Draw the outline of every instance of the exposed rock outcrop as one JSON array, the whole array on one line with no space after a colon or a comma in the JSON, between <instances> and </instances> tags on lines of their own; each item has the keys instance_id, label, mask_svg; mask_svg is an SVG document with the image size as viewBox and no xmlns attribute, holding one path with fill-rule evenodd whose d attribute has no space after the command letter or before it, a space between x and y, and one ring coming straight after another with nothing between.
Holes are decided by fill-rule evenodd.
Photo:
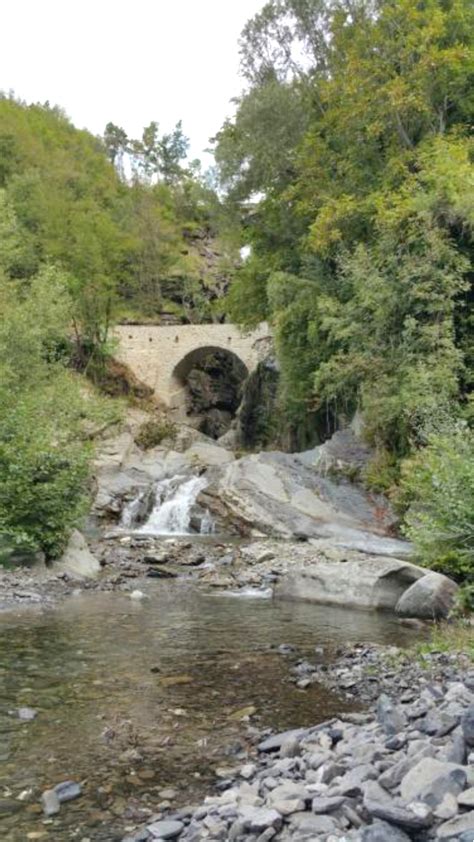
<instances>
[{"instance_id":1,"label":"exposed rock outcrop","mask_svg":"<svg viewBox=\"0 0 474 842\"><path fill-rule=\"evenodd\" d=\"M409 562L377 556L369 556L361 554L359 559L353 557L347 561L318 560L312 565L288 573L280 579L275 591L277 596L284 598L297 598L324 604L332 604L358 608L391 609L408 617L435 619L446 616L451 609L457 586L445 576L427 571ZM419 599L410 599L410 594L415 590L419 595Z\"/></svg>"},{"instance_id":2,"label":"exposed rock outcrop","mask_svg":"<svg viewBox=\"0 0 474 842\"><path fill-rule=\"evenodd\" d=\"M370 495L359 486L344 478L332 478L321 474L312 464L317 454L317 449L301 454L287 454L279 452L265 452L244 457L229 464L215 480L208 492L228 508L229 516L247 522L249 528L261 533L291 537L303 534L310 538L330 539L337 545L383 555L406 556L411 551L407 543L388 537L395 519L386 500L380 495Z\"/></svg>"},{"instance_id":3,"label":"exposed rock outcrop","mask_svg":"<svg viewBox=\"0 0 474 842\"><path fill-rule=\"evenodd\" d=\"M276 414L276 403L279 378L279 369L277 361L274 355L269 355L259 363L254 371L250 373L244 385L241 404L238 413L235 426L237 442L243 447L254 449L267 446L274 438L278 429Z\"/></svg>"}]
</instances>

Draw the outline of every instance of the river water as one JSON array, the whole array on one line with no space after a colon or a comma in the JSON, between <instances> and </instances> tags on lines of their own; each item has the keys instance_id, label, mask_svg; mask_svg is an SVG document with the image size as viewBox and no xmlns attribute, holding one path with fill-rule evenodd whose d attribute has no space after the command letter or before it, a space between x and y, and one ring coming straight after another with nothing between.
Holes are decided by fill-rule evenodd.
<instances>
[{"instance_id":1,"label":"river water","mask_svg":"<svg viewBox=\"0 0 474 842\"><path fill-rule=\"evenodd\" d=\"M141 806L156 810L160 790L169 786L179 791L178 804L195 803L216 781L216 769L238 765L235 752L246 743L247 722L241 720L247 707L252 725L280 729L316 723L349 708L341 698L316 685L302 692L288 681L290 660L274 651L281 642L295 644L299 655L313 656L315 646L324 646L328 658L338 645L363 641L405 644L413 635L388 615L358 612L303 603L216 596L199 592L190 581L159 582L146 580L147 599L136 603L123 593L92 593L70 598L54 611L12 613L1 615L0 798L0 840L23 842L28 839L106 842L120 838L136 824ZM67 778L83 782L84 794L80 799L63 805L60 815L45 821L38 801L43 790ZM35 721L21 723L14 712L26 705L39 711Z\"/></svg>"}]
</instances>

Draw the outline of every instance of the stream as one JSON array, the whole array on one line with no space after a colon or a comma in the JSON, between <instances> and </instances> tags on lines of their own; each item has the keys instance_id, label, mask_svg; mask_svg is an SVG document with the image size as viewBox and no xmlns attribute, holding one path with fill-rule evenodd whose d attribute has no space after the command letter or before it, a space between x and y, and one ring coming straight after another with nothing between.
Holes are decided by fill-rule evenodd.
<instances>
[{"instance_id":1,"label":"stream","mask_svg":"<svg viewBox=\"0 0 474 842\"><path fill-rule=\"evenodd\" d=\"M248 748L248 727L281 729L312 724L349 709L348 702L315 684L303 691L288 681L290 664L299 656L314 657L315 646L324 646L324 657L331 658L337 645L365 641L403 645L412 639L412 632L400 626L390 615L351 611L302 603L203 594L189 580L163 581L147 580L142 584L148 598L136 603L123 593L93 593L70 597L54 611L26 610L1 614L0 799L0 838L6 842L22 842L27 839L109 842L120 839L145 817L141 809L157 810L164 787L176 790L173 806L196 803L219 779L216 770L240 764L239 752ZM83 783L83 797L63 805L59 815L45 820L39 801L42 790L68 779ZM16 712L24 705L38 711L34 721L21 722ZM282 643L294 644L297 654L285 658L276 649Z\"/></svg>"}]
</instances>

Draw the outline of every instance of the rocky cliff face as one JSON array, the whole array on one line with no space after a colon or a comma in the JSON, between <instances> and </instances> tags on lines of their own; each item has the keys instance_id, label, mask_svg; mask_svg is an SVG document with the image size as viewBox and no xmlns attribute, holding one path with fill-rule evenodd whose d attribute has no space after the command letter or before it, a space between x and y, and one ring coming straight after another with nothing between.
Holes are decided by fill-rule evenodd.
<instances>
[{"instance_id":1,"label":"rocky cliff face","mask_svg":"<svg viewBox=\"0 0 474 842\"><path fill-rule=\"evenodd\" d=\"M255 449L265 447L275 439L278 429L276 406L279 377L279 367L275 356L270 354L258 364L257 368L249 375L243 387L242 399L236 424L236 433L239 444L247 449Z\"/></svg>"},{"instance_id":2,"label":"rocky cliff face","mask_svg":"<svg viewBox=\"0 0 474 842\"><path fill-rule=\"evenodd\" d=\"M191 275L179 277L174 276L161 281L162 294L166 302L160 315L160 324L183 324L225 320L223 301L228 291L234 262L230 257L226 255L212 232L206 229L184 231L186 246L182 257L189 258L194 268Z\"/></svg>"}]
</instances>

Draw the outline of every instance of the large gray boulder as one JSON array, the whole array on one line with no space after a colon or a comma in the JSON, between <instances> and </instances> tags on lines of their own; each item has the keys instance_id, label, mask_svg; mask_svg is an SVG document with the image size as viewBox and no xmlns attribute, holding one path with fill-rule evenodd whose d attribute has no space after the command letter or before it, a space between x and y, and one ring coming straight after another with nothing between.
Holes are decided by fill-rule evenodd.
<instances>
[{"instance_id":1,"label":"large gray boulder","mask_svg":"<svg viewBox=\"0 0 474 842\"><path fill-rule=\"evenodd\" d=\"M70 536L68 544L62 557L55 564L55 571L67 573L74 578L83 579L95 578L99 573L101 568L99 562L91 552L82 534L77 530L73 530Z\"/></svg>"},{"instance_id":2,"label":"large gray boulder","mask_svg":"<svg viewBox=\"0 0 474 842\"><path fill-rule=\"evenodd\" d=\"M435 620L447 617L451 610L459 587L451 580L445 576L428 570L425 575L417 579L401 596L396 606L396 613L402 616Z\"/></svg>"},{"instance_id":3,"label":"large gray boulder","mask_svg":"<svg viewBox=\"0 0 474 842\"><path fill-rule=\"evenodd\" d=\"M346 561L329 559L319 555L315 549L315 562L305 566L299 566L282 576L275 587L275 596L281 598L296 598L323 604L341 605L369 609L397 609L404 597L405 593L431 574L424 569L403 560L359 553L349 553ZM418 606L415 602L403 616L417 617L440 616L437 590L426 589L424 601ZM439 586L455 595L456 585L440 574L436 574L442 580ZM448 613L452 601L445 606Z\"/></svg>"}]
</instances>

